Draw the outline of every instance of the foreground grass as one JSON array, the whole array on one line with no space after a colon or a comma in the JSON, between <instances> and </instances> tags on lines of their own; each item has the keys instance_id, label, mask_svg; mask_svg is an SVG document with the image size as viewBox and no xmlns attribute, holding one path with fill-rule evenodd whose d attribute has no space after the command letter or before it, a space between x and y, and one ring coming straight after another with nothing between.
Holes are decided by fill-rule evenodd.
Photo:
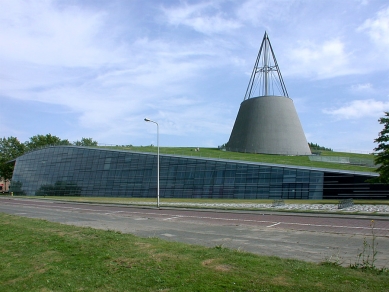
<instances>
[{"instance_id":1,"label":"foreground grass","mask_svg":"<svg viewBox=\"0 0 389 292\"><path fill-rule=\"evenodd\" d=\"M374 168L349 164L345 164L310 161L308 156L297 156L277 155L263 154L241 153L226 151L222 151L216 148L201 148L200 151L194 151L194 147L160 147L160 154L168 154L184 156L189 156L207 158L249 161L276 164L281 164L311 167L322 168L348 170L353 171L374 172ZM359 159L368 159L373 160L375 155L369 154L362 154L326 151L321 151L321 156L328 156L347 157ZM157 152L157 147L151 146L100 146L103 148L144 152Z\"/></svg>"},{"instance_id":2,"label":"foreground grass","mask_svg":"<svg viewBox=\"0 0 389 292\"><path fill-rule=\"evenodd\" d=\"M154 238L145 239L112 231L106 231L70 226L39 220L0 214L0 244L1 248L0 275L0 291L218 291L389 291L389 274L385 272L355 270L332 265L319 265L293 260L287 260L274 257L263 257L218 247L209 248L169 242Z\"/></svg>"}]
</instances>

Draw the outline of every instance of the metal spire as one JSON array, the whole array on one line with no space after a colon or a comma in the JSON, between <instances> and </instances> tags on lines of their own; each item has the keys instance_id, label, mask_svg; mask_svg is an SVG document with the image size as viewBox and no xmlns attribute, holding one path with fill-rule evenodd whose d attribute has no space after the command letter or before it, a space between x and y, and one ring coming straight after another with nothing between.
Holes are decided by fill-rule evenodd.
<instances>
[{"instance_id":1,"label":"metal spire","mask_svg":"<svg viewBox=\"0 0 389 292\"><path fill-rule=\"evenodd\" d=\"M255 97L262 96L282 96L289 97L280 71L278 66L277 61L270 42L267 32L265 32L263 39L252 73L249 84L247 88L244 100Z\"/></svg>"}]
</instances>

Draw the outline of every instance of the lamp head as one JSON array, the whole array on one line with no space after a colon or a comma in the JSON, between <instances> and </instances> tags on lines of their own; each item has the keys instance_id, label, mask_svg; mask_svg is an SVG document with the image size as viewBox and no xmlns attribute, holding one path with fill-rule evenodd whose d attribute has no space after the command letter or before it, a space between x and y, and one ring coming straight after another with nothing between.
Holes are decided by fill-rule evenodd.
<instances>
[{"instance_id":1,"label":"lamp head","mask_svg":"<svg viewBox=\"0 0 389 292\"><path fill-rule=\"evenodd\" d=\"M144 118L144 121L148 122L152 121L150 119L146 118Z\"/></svg>"}]
</instances>

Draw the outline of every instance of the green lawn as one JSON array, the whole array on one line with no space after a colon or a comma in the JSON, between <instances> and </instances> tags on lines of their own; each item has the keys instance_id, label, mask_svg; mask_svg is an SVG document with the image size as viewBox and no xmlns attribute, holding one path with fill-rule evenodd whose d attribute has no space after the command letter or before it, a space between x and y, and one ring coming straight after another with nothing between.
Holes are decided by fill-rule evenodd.
<instances>
[{"instance_id":1,"label":"green lawn","mask_svg":"<svg viewBox=\"0 0 389 292\"><path fill-rule=\"evenodd\" d=\"M217 246L209 248L165 241L154 238L139 238L129 234L63 225L40 220L0 214L0 291L170 291L338 291L389 291L389 273L385 271L363 271L329 264L321 265L292 260L261 256L227 249Z\"/></svg>"},{"instance_id":2,"label":"green lawn","mask_svg":"<svg viewBox=\"0 0 389 292\"><path fill-rule=\"evenodd\" d=\"M373 172L375 168L348 164L310 161L308 156L295 156L273 155L262 154L242 153L223 151L216 148L200 148L200 151L194 151L195 147L160 147L160 154L168 154L188 156L207 158L211 158L259 162L277 164L282 164L311 167L349 170L354 171ZM325 151L320 151L322 156L327 156L348 157L358 159L364 159L373 160L375 155L369 154L361 154ZM157 153L157 147L151 146L132 146L128 147L116 146L106 146L102 148L136 151L141 152L150 152Z\"/></svg>"}]
</instances>

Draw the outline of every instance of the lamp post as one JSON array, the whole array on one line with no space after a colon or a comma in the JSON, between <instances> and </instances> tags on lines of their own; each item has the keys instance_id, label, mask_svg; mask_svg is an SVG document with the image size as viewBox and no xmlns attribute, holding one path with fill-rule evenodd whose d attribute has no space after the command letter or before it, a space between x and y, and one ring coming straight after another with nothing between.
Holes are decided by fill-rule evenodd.
<instances>
[{"instance_id":1,"label":"lamp post","mask_svg":"<svg viewBox=\"0 0 389 292\"><path fill-rule=\"evenodd\" d=\"M144 121L153 123L157 125L157 208L161 207L160 206L160 201L159 199L160 195L160 191L159 174L159 169L160 171L159 162L159 127L158 123L154 121L147 118L145 118Z\"/></svg>"}]
</instances>

